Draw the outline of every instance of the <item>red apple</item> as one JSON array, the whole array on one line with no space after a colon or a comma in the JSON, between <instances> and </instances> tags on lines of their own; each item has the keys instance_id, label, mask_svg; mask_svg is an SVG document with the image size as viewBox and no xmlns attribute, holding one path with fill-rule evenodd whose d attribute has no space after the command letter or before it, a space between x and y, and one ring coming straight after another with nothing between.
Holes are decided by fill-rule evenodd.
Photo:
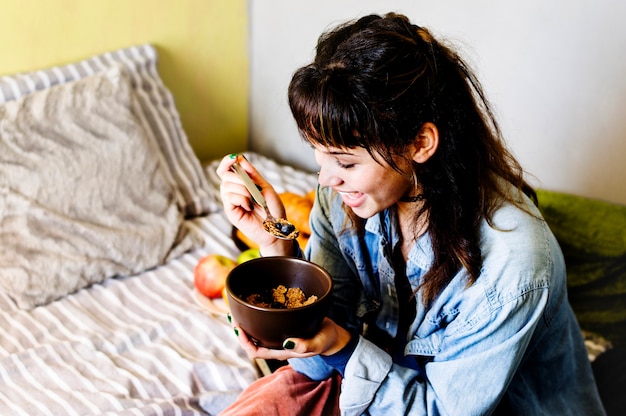
<instances>
[{"instance_id":1,"label":"red apple","mask_svg":"<svg viewBox=\"0 0 626 416\"><path fill-rule=\"evenodd\" d=\"M237 265L236 261L225 256L217 254L209 254L199 260L194 269L194 285L201 294L210 298L220 298L224 289L227 276L232 269Z\"/></svg>"}]
</instances>

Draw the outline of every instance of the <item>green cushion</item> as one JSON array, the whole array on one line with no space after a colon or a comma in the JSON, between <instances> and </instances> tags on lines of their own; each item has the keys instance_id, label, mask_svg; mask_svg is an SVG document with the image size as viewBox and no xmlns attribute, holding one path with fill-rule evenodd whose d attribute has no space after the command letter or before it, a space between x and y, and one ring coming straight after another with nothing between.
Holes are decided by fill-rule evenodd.
<instances>
[{"instance_id":1,"label":"green cushion","mask_svg":"<svg viewBox=\"0 0 626 416\"><path fill-rule=\"evenodd\" d=\"M569 299L578 319L581 328L604 336L615 346L626 347L626 206L574 195L538 189L539 208L556 236L563 251L567 267Z\"/></svg>"}]
</instances>

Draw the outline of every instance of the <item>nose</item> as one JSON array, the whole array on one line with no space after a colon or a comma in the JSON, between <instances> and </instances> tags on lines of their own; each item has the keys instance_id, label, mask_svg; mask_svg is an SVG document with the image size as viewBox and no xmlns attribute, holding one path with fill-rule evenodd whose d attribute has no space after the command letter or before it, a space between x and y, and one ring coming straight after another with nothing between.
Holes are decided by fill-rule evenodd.
<instances>
[{"instance_id":1,"label":"nose","mask_svg":"<svg viewBox=\"0 0 626 416\"><path fill-rule=\"evenodd\" d=\"M332 187L340 185L343 181L340 177L332 173L331 169L326 169L321 167L317 174L318 176L318 182L321 186L326 187Z\"/></svg>"},{"instance_id":2,"label":"nose","mask_svg":"<svg viewBox=\"0 0 626 416\"><path fill-rule=\"evenodd\" d=\"M317 172L318 178L318 182L321 186L326 187L331 187L340 185L343 182L340 175L339 175L334 171L332 162L329 159L325 152L323 152L316 148L314 152L315 159L319 167L319 171Z\"/></svg>"}]
</instances>

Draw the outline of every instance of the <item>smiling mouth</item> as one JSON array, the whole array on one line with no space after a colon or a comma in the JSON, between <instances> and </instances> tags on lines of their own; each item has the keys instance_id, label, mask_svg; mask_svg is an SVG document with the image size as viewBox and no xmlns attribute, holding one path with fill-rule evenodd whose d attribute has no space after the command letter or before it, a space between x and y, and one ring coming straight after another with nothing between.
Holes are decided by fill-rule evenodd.
<instances>
[{"instance_id":1,"label":"smiling mouth","mask_svg":"<svg viewBox=\"0 0 626 416\"><path fill-rule=\"evenodd\" d=\"M345 197L350 199L354 199L361 195L361 193L359 192L353 192L337 191L339 194Z\"/></svg>"},{"instance_id":2,"label":"smiling mouth","mask_svg":"<svg viewBox=\"0 0 626 416\"><path fill-rule=\"evenodd\" d=\"M364 194L360 192L347 192L337 191L342 198L345 204L352 207L355 206L359 205L362 201Z\"/></svg>"}]
</instances>

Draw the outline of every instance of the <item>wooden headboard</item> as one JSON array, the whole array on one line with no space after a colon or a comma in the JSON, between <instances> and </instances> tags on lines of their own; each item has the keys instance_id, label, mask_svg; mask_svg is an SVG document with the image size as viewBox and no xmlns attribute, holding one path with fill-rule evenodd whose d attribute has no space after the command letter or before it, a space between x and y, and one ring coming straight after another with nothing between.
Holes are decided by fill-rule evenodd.
<instances>
[{"instance_id":1,"label":"wooden headboard","mask_svg":"<svg viewBox=\"0 0 626 416\"><path fill-rule=\"evenodd\" d=\"M7 0L2 2L0 17L0 76L74 62L104 52L138 44L149 43L155 45L159 54L159 73L174 95L184 128L198 157L203 160L246 149L248 132L248 60L247 41L248 19L246 0L182 0L174 2L169 0L117 0L95 1L71 0Z\"/></svg>"}]
</instances>

